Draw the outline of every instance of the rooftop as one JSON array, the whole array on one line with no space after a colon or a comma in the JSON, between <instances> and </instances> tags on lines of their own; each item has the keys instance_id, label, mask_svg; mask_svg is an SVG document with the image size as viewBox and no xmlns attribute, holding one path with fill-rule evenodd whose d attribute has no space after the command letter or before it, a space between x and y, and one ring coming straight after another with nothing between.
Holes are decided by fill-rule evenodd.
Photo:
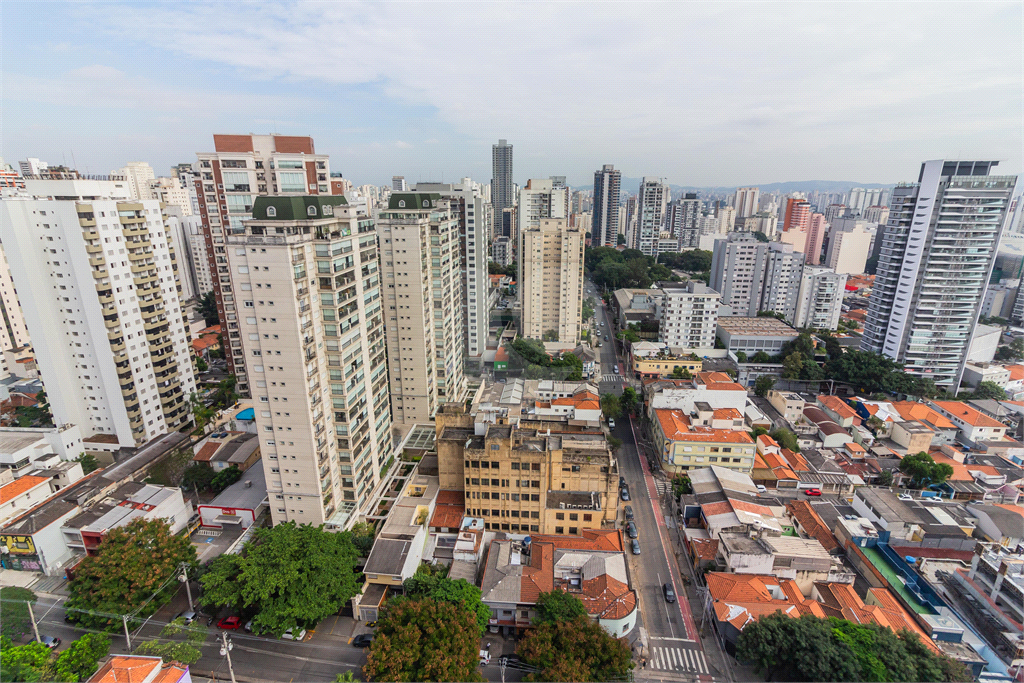
<instances>
[{"instance_id":1,"label":"rooftop","mask_svg":"<svg viewBox=\"0 0 1024 683\"><path fill-rule=\"evenodd\" d=\"M664 409L656 409L656 414L666 439L673 441L723 443L754 444L748 432L723 429L717 429L701 425L691 426L689 417L682 410Z\"/></svg>"},{"instance_id":2,"label":"rooftop","mask_svg":"<svg viewBox=\"0 0 1024 683\"><path fill-rule=\"evenodd\" d=\"M48 482L50 478L31 475L26 475L18 479L1 487L0 488L0 504L6 503L29 491L37 486Z\"/></svg>"},{"instance_id":3,"label":"rooftop","mask_svg":"<svg viewBox=\"0 0 1024 683\"><path fill-rule=\"evenodd\" d=\"M1004 424L982 413L976 409L962 402L952 401L933 401L934 405L943 410L949 415L975 427L1000 428L1005 428Z\"/></svg>"},{"instance_id":4,"label":"rooftop","mask_svg":"<svg viewBox=\"0 0 1024 683\"><path fill-rule=\"evenodd\" d=\"M798 333L795 329L784 322L773 317L749 317L728 316L717 319L718 327L733 336L774 336L797 337Z\"/></svg>"},{"instance_id":5,"label":"rooftop","mask_svg":"<svg viewBox=\"0 0 1024 683\"><path fill-rule=\"evenodd\" d=\"M264 468L258 464L243 472L241 479L228 487L211 502L211 506L220 507L256 510L267 497L267 486Z\"/></svg>"}]
</instances>

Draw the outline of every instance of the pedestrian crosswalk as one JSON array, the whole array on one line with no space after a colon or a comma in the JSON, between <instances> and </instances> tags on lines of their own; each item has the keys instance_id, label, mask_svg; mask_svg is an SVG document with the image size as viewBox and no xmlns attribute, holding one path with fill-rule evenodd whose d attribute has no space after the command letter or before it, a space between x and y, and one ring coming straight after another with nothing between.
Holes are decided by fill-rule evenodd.
<instances>
[{"instance_id":1,"label":"pedestrian crosswalk","mask_svg":"<svg viewBox=\"0 0 1024 683\"><path fill-rule=\"evenodd\" d=\"M623 376L616 374L603 374L601 382L619 382L623 380Z\"/></svg>"},{"instance_id":2,"label":"pedestrian crosswalk","mask_svg":"<svg viewBox=\"0 0 1024 683\"><path fill-rule=\"evenodd\" d=\"M671 490L671 483L667 481L660 479L656 479L655 481L657 492L659 496L663 496Z\"/></svg>"},{"instance_id":3,"label":"pedestrian crosswalk","mask_svg":"<svg viewBox=\"0 0 1024 683\"><path fill-rule=\"evenodd\" d=\"M672 671L707 674L710 672L702 650L681 647L650 646L650 657L647 659L646 668L658 671Z\"/></svg>"}]
</instances>

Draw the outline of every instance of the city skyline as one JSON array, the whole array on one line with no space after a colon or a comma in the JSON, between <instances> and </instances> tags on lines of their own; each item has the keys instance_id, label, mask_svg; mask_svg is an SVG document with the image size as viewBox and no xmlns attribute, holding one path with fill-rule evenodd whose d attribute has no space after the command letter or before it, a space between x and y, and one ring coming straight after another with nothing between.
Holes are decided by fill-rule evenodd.
<instances>
[{"instance_id":1,"label":"city skyline","mask_svg":"<svg viewBox=\"0 0 1024 683\"><path fill-rule=\"evenodd\" d=\"M656 175L678 185L727 187L816 179L889 184L909 179L922 158L999 158L1006 173L1019 173L1022 141L1019 122L1020 63L1002 56L1020 51L1020 6L1007 3L972 4L970 13L955 5L897 5L876 18L855 6L747 6L739 15L726 7L663 7L655 24L624 15L613 6L549 8L530 34L496 47L490 39L508 25L514 33L529 8L468 7L451 19L424 5L410 8L295 4L266 6L190 5L53 5L67 19L68 33L54 40L45 17L33 16L31 5L5 5L5 160L37 157L99 175L132 161L148 161L158 174L206 149L210 132L310 135L354 184L386 185L396 173L414 182L491 181L489 146L502 137L516 146L515 182L564 174L572 186L587 187L595 170L610 162L628 178ZM629 98L608 99L601 89L565 88L568 81L538 83L528 67L497 70L494 63L527 64L527 57L560 62L560 71L585 81L592 63L607 64L609 81L628 79L655 100L651 107L637 111ZM970 83L971 100L986 102L966 118L947 105L946 90L951 82ZM722 40L745 49L727 58L707 57ZM671 47L658 38L690 29L693 40ZM564 40L547 40L547 34L567 30L575 52L562 57ZM967 44L970 61L945 46L982 36ZM804 59L774 39L789 34ZM245 40L261 46L262 58L242 48ZM641 29L653 39L634 44L629 37ZM207 100L222 104L211 109L192 105ZM245 19L247 35L236 35L239 19ZM904 30L912 14L917 33ZM682 66L688 77L668 79Z\"/></svg>"}]
</instances>

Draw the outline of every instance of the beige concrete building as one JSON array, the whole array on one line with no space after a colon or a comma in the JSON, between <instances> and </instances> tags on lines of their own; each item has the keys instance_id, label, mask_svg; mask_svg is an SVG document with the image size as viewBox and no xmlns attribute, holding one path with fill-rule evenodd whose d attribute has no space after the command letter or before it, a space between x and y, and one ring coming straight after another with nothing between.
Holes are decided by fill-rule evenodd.
<instances>
[{"instance_id":1,"label":"beige concrete building","mask_svg":"<svg viewBox=\"0 0 1024 683\"><path fill-rule=\"evenodd\" d=\"M344 196L321 195L297 197L257 197L243 229L225 237L232 288L225 300L239 309L238 329L228 333L232 353L244 358L250 377L257 432L260 438L272 521L347 528L370 499L392 450L381 285L373 221L349 206Z\"/></svg>"},{"instance_id":2,"label":"beige concrete building","mask_svg":"<svg viewBox=\"0 0 1024 683\"><path fill-rule=\"evenodd\" d=\"M569 228L564 219L542 219L536 227L527 227L522 234L522 242L519 289L522 314L521 332L524 337L575 344L580 341L581 319L581 308L583 297L583 257L585 233L578 228Z\"/></svg>"},{"instance_id":3,"label":"beige concrete building","mask_svg":"<svg viewBox=\"0 0 1024 683\"><path fill-rule=\"evenodd\" d=\"M520 379L508 385L484 385L468 413L464 403L447 403L436 417L438 465L441 489L464 491L466 514L484 519L486 529L514 532L577 535L585 528L597 529L616 520L618 472L616 459L598 422L575 419L578 415L549 415L530 420L521 419L525 387Z\"/></svg>"},{"instance_id":4,"label":"beige concrete building","mask_svg":"<svg viewBox=\"0 0 1024 683\"><path fill-rule=\"evenodd\" d=\"M3 323L0 327L0 350L6 351L22 348L30 345L30 339L5 253L0 249L0 312L3 318Z\"/></svg>"},{"instance_id":5,"label":"beige concrete building","mask_svg":"<svg viewBox=\"0 0 1024 683\"><path fill-rule=\"evenodd\" d=\"M387 210L380 211L376 228L380 243L391 394L394 424L406 427L433 419L440 403L463 400L466 388L464 369L464 332L458 219L450 209L450 201L437 193L392 193Z\"/></svg>"}]
</instances>

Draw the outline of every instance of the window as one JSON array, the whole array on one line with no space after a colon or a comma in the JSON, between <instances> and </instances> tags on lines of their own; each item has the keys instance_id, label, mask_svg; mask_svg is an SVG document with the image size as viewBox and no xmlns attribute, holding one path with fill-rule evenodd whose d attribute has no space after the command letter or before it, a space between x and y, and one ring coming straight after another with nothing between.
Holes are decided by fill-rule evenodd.
<instances>
[{"instance_id":1,"label":"window","mask_svg":"<svg viewBox=\"0 0 1024 683\"><path fill-rule=\"evenodd\" d=\"M578 513L570 513L569 516L569 520L572 521L578 521Z\"/></svg>"},{"instance_id":2,"label":"window","mask_svg":"<svg viewBox=\"0 0 1024 683\"><path fill-rule=\"evenodd\" d=\"M556 520L563 520L566 518L565 517L564 513L558 512L560 513L556 513Z\"/></svg>"},{"instance_id":3,"label":"window","mask_svg":"<svg viewBox=\"0 0 1024 683\"><path fill-rule=\"evenodd\" d=\"M278 178L280 186L280 192L305 192L305 172L278 172Z\"/></svg>"},{"instance_id":4,"label":"window","mask_svg":"<svg viewBox=\"0 0 1024 683\"><path fill-rule=\"evenodd\" d=\"M564 534L564 527L560 526L556 526L555 529L555 533L558 534Z\"/></svg>"},{"instance_id":5,"label":"window","mask_svg":"<svg viewBox=\"0 0 1024 683\"><path fill-rule=\"evenodd\" d=\"M577 535L578 533L578 528L576 527L570 527L569 530L569 534L572 535Z\"/></svg>"}]
</instances>

